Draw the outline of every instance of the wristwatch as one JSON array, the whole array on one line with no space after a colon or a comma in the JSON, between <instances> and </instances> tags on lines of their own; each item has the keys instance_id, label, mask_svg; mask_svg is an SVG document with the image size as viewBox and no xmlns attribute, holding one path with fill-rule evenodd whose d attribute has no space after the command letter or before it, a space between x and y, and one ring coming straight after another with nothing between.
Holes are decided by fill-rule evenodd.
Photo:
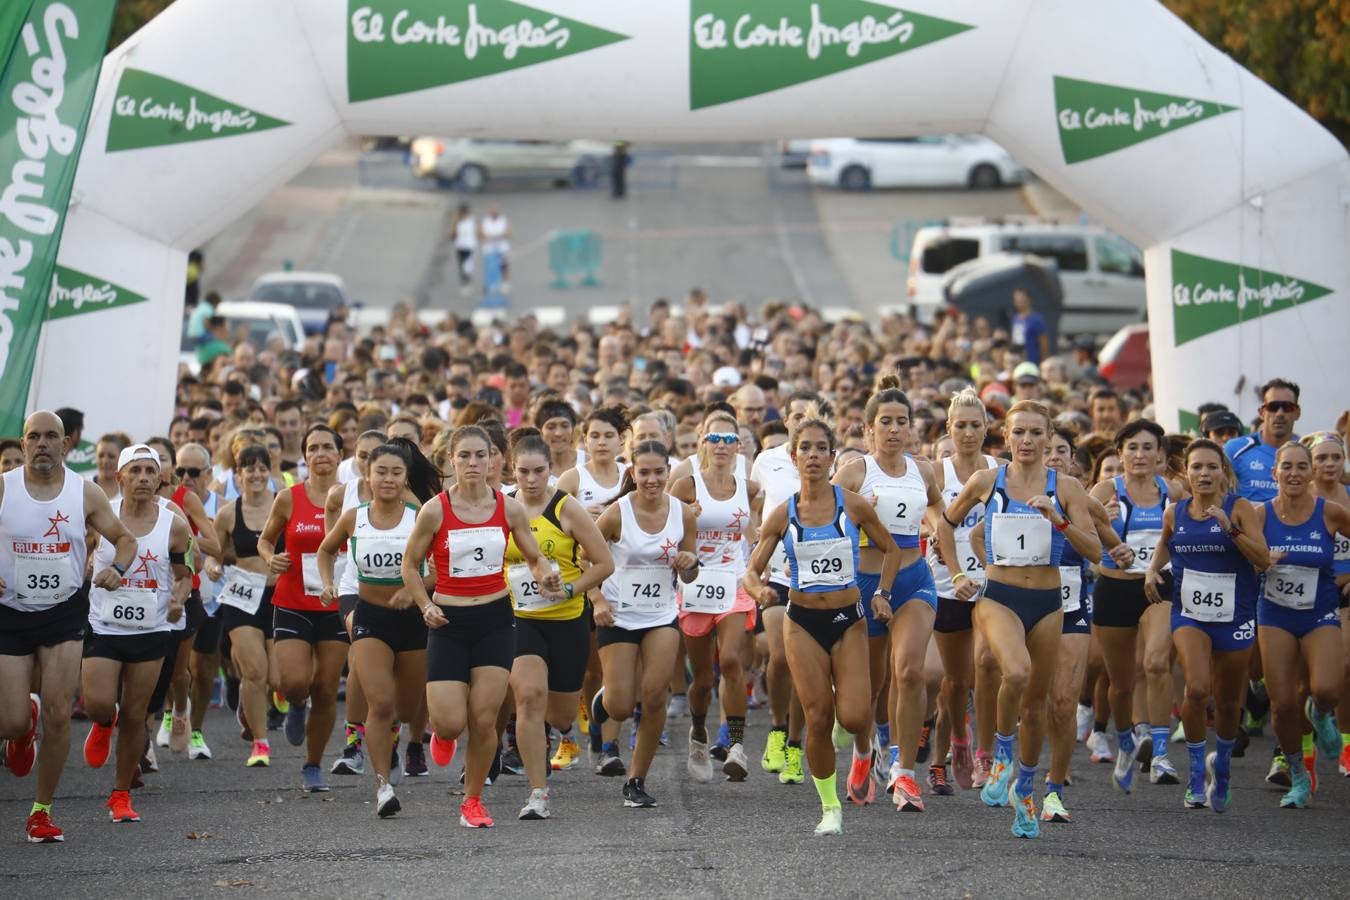
<instances>
[{"instance_id":1,"label":"wristwatch","mask_svg":"<svg viewBox=\"0 0 1350 900\"><path fill-rule=\"evenodd\" d=\"M574 583L564 583L564 590L568 598L570 599L574 598L575 592Z\"/></svg>"},{"instance_id":2,"label":"wristwatch","mask_svg":"<svg viewBox=\"0 0 1350 900\"><path fill-rule=\"evenodd\" d=\"M879 587L875 592L875 595L880 596L887 602L889 603L893 594L889 589Z\"/></svg>"},{"instance_id":3,"label":"wristwatch","mask_svg":"<svg viewBox=\"0 0 1350 900\"><path fill-rule=\"evenodd\" d=\"M118 572L119 576L125 576L127 571L127 567L120 564L113 560L112 564L112 568Z\"/></svg>"}]
</instances>

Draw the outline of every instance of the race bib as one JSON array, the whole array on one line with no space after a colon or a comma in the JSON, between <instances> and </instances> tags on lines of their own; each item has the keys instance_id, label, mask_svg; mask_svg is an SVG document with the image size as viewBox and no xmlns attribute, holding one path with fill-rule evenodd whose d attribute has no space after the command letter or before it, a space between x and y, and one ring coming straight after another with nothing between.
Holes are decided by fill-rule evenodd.
<instances>
[{"instance_id":1,"label":"race bib","mask_svg":"<svg viewBox=\"0 0 1350 900\"><path fill-rule=\"evenodd\" d=\"M1182 615L1199 622L1218 623L1228 623L1233 621L1235 612L1236 575L1232 573L1210 573L1186 568L1183 574L1180 599Z\"/></svg>"},{"instance_id":2,"label":"race bib","mask_svg":"<svg viewBox=\"0 0 1350 900\"><path fill-rule=\"evenodd\" d=\"M154 582L144 582L135 587L124 585L115 591L109 593L104 596L100 613L100 620L106 625L143 630L152 629L161 624L157 619L157 592Z\"/></svg>"},{"instance_id":3,"label":"race bib","mask_svg":"<svg viewBox=\"0 0 1350 900\"><path fill-rule=\"evenodd\" d=\"M890 534L918 535L926 507L926 498L919 497L914 491L891 487L879 487L874 490L877 515Z\"/></svg>"},{"instance_id":4,"label":"race bib","mask_svg":"<svg viewBox=\"0 0 1350 900\"><path fill-rule=\"evenodd\" d=\"M1350 561L1350 537L1338 533L1334 535L1334 561L1339 562Z\"/></svg>"},{"instance_id":5,"label":"race bib","mask_svg":"<svg viewBox=\"0 0 1350 900\"><path fill-rule=\"evenodd\" d=\"M77 586L71 583L70 546L67 542L51 545L57 552L29 553L15 552L16 599L22 604L40 608L51 607L67 599Z\"/></svg>"},{"instance_id":6,"label":"race bib","mask_svg":"<svg viewBox=\"0 0 1350 900\"><path fill-rule=\"evenodd\" d=\"M651 613L661 613L673 610L673 570L666 566L631 566L619 572L620 593L617 608L618 612Z\"/></svg>"},{"instance_id":7,"label":"race bib","mask_svg":"<svg viewBox=\"0 0 1350 900\"><path fill-rule=\"evenodd\" d=\"M784 579L790 579L788 560L784 543L780 540L777 544L770 558L768 571L771 576L777 576Z\"/></svg>"},{"instance_id":8,"label":"race bib","mask_svg":"<svg viewBox=\"0 0 1350 900\"><path fill-rule=\"evenodd\" d=\"M738 578L733 570L725 568L709 567L700 567L696 581L681 586L681 593L684 611L720 615L730 612L736 602Z\"/></svg>"},{"instance_id":9,"label":"race bib","mask_svg":"<svg viewBox=\"0 0 1350 900\"><path fill-rule=\"evenodd\" d=\"M957 537L956 542L957 555L961 571L974 580L983 581L984 571L975 553L971 542L968 537Z\"/></svg>"},{"instance_id":10,"label":"race bib","mask_svg":"<svg viewBox=\"0 0 1350 900\"><path fill-rule=\"evenodd\" d=\"M993 551L992 564L1007 566L1041 566L1050 564L1052 540L1051 526L1048 520L1040 514L996 513L990 515L991 543Z\"/></svg>"},{"instance_id":11,"label":"race bib","mask_svg":"<svg viewBox=\"0 0 1350 900\"><path fill-rule=\"evenodd\" d=\"M224 581L219 598L221 603L238 609L248 615L254 615L258 611L266 585L267 575L254 573L232 565L224 570Z\"/></svg>"},{"instance_id":12,"label":"race bib","mask_svg":"<svg viewBox=\"0 0 1350 900\"><path fill-rule=\"evenodd\" d=\"M1160 529L1144 529L1136 531L1131 530L1126 539L1126 544L1133 550L1135 555L1132 563L1126 571L1137 574L1145 574L1155 555L1157 545L1162 533Z\"/></svg>"},{"instance_id":13,"label":"race bib","mask_svg":"<svg viewBox=\"0 0 1350 900\"><path fill-rule=\"evenodd\" d=\"M801 541L794 542L798 585L802 589L817 587L836 589L847 587L854 583L855 573L852 541L847 538L837 538L829 540Z\"/></svg>"},{"instance_id":14,"label":"race bib","mask_svg":"<svg viewBox=\"0 0 1350 900\"><path fill-rule=\"evenodd\" d=\"M353 558L357 568L358 579L402 582L401 568L406 541L402 536L379 536L359 538L356 542L356 552Z\"/></svg>"},{"instance_id":15,"label":"race bib","mask_svg":"<svg viewBox=\"0 0 1350 900\"><path fill-rule=\"evenodd\" d=\"M317 554L301 554L304 594L316 597L322 593L323 586L319 571Z\"/></svg>"},{"instance_id":16,"label":"race bib","mask_svg":"<svg viewBox=\"0 0 1350 900\"><path fill-rule=\"evenodd\" d=\"M1063 612L1068 613L1075 612L1081 607L1082 587L1082 569L1078 566L1059 566L1061 598Z\"/></svg>"},{"instance_id":17,"label":"race bib","mask_svg":"<svg viewBox=\"0 0 1350 900\"><path fill-rule=\"evenodd\" d=\"M541 594L538 583L528 565L522 563L509 566L506 570L508 585L512 595L516 612L526 612L544 609L563 601L551 601ZM558 568L555 562L553 568L556 573Z\"/></svg>"},{"instance_id":18,"label":"race bib","mask_svg":"<svg viewBox=\"0 0 1350 900\"><path fill-rule=\"evenodd\" d=\"M506 539L501 529L496 527L479 527L452 530L448 531L447 536L450 564L450 578L474 578L494 575L501 572L506 548Z\"/></svg>"},{"instance_id":19,"label":"race bib","mask_svg":"<svg viewBox=\"0 0 1350 900\"><path fill-rule=\"evenodd\" d=\"M1291 565L1274 565L1266 572L1264 593L1266 600L1289 609L1300 610L1312 609L1315 605L1319 573L1318 569Z\"/></svg>"}]
</instances>

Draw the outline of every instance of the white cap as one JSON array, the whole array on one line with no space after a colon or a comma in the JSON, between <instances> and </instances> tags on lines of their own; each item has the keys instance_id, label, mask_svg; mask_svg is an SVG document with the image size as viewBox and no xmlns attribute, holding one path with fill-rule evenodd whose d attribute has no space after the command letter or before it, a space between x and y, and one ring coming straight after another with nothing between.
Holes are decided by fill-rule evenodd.
<instances>
[{"instance_id":1,"label":"white cap","mask_svg":"<svg viewBox=\"0 0 1350 900\"><path fill-rule=\"evenodd\" d=\"M742 382L742 377L740 373L736 368L729 366L724 366L714 371L712 378L712 382L715 386L722 387L739 387Z\"/></svg>"},{"instance_id":2,"label":"white cap","mask_svg":"<svg viewBox=\"0 0 1350 900\"><path fill-rule=\"evenodd\" d=\"M134 444L121 451L118 461L118 468L119 472L132 462L139 460L148 460L154 463L157 468L161 465L158 453L152 448L145 444Z\"/></svg>"}]
</instances>

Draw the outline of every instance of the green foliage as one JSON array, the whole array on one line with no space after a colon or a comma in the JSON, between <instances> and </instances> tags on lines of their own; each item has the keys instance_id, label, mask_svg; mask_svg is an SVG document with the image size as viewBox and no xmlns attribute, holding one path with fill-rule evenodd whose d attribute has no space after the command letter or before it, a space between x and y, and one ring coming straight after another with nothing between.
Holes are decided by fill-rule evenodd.
<instances>
[{"instance_id":1,"label":"green foliage","mask_svg":"<svg viewBox=\"0 0 1350 900\"><path fill-rule=\"evenodd\" d=\"M108 50L113 49L121 44L132 34L143 26L152 18L169 6L174 0L119 0L109 37Z\"/></svg>"}]
</instances>

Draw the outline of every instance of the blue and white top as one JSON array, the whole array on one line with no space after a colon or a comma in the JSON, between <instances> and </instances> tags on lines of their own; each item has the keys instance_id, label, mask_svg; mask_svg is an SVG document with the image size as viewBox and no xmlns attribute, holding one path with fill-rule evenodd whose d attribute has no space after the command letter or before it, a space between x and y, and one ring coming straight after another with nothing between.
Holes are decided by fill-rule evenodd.
<instances>
[{"instance_id":1,"label":"blue and white top","mask_svg":"<svg viewBox=\"0 0 1350 900\"><path fill-rule=\"evenodd\" d=\"M859 564L860 530L846 514L842 488L834 486L835 513L830 523L810 527L800 521L797 504L800 494L795 494L788 500L788 525L782 541L788 560L792 589L806 593L823 593L854 586Z\"/></svg>"},{"instance_id":2,"label":"blue and white top","mask_svg":"<svg viewBox=\"0 0 1350 900\"><path fill-rule=\"evenodd\" d=\"M1038 510L1008 495L1006 480L1008 467L1000 467L992 490L985 502L990 564L1004 566L1059 566L1062 559L1066 540L1062 532L1055 530L1048 519ZM1048 468L1044 493L1054 504L1060 516L1065 514L1057 495L1057 472Z\"/></svg>"},{"instance_id":3,"label":"blue and white top","mask_svg":"<svg viewBox=\"0 0 1350 900\"><path fill-rule=\"evenodd\" d=\"M1135 553L1134 563L1125 571L1134 574L1144 574L1151 561L1163 529L1163 516L1168 500L1168 489L1166 481L1155 474L1154 481L1160 496L1159 502L1151 506L1138 505L1129 494L1123 476L1113 478L1114 488L1123 514L1111 520L1111 524L1116 533ZM1103 568L1119 569L1105 547L1100 563Z\"/></svg>"},{"instance_id":4,"label":"blue and white top","mask_svg":"<svg viewBox=\"0 0 1350 900\"><path fill-rule=\"evenodd\" d=\"M1265 503L1264 535L1272 554L1280 550L1285 555L1264 574L1260 603L1277 605L1293 611L1311 611L1316 618L1338 609L1338 595L1333 574L1334 536L1326 527L1324 509L1325 501L1318 497L1312 515L1302 523L1291 525L1282 522L1276 513L1271 500Z\"/></svg>"},{"instance_id":5,"label":"blue and white top","mask_svg":"<svg viewBox=\"0 0 1350 900\"><path fill-rule=\"evenodd\" d=\"M1258 591L1258 576L1253 566L1242 554L1235 541L1216 519L1195 519L1190 515L1191 497L1179 502L1174 511L1174 530L1168 544L1174 577L1173 608L1184 617L1200 622L1228 623L1233 621L1247 622L1255 616ZM1231 522L1237 495L1229 494L1222 503L1222 507Z\"/></svg>"},{"instance_id":6,"label":"blue and white top","mask_svg":"<svg viewBox=\"0 0 1350 900\"><path fill-rule=\"evenodd\" d=\"M872 455L864 456L865 472L859 492L863 497L876 497L876 513L897 545L902 548L918 548L920 544L920 530L928 503L927 485L915 460L908 454L904 454L905 473L895 477L886 473Z\"/></svg>"},{"instance_id":7,"label":"blue and white top","mask_svg":"<svg viewBox=\"0 0 1350 900\"><path fill-rule=\"evenodd\" d=\"M1254 503L1262 503L1274 498L1278 492L1273 472L1279 447L1264 443L1259 432L1230 439L1224 446L1224 451L1229 459L1237 479L1237 494ZM1289 440L1297 440L1297 436L1291 436Z\"/></svg>"}]
</instances>

